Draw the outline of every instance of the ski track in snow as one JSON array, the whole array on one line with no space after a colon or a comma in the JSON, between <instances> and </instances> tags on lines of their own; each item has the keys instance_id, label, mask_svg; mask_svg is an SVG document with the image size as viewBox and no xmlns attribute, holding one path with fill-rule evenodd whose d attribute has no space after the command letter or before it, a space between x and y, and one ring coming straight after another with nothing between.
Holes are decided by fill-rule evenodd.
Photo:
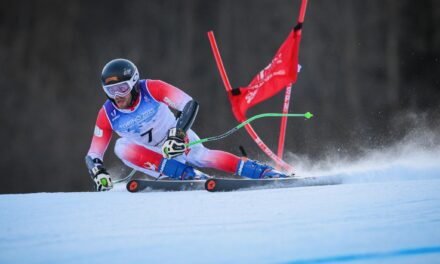
<instances>
[{"instance_id":1,"label":"ski track in snow","mask_svg":"<svg viewBox=\"0 0 440 264\"><path fill-rule=\"evenodd\" d=\"M243 191L224 193L209 193L204 191L180 192L127 193L123 184L118 185L114 191L105 193L47 193L0 195L0 263L346 263L440 263L440 153L438 149L398 148L392 150L373 152L358 161L347 162L342 160L311 165L306 162L304 167L296 169L306 172L305 176L319 176L318 180L342 183L337 185Z\"/></svg>"}]
</instances>

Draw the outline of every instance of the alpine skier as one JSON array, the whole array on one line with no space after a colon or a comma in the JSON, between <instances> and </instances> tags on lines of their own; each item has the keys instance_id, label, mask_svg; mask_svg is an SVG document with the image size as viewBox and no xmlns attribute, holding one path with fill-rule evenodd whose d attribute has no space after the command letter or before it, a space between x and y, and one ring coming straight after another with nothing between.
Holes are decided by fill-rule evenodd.
<instances>
[{"instance_id":1,"label":"alpine skier","mask_svg":"<svg viewBox=\"0 0 440 264\"><path fill-rule=\"evenodd\" d=\"M124 59L114 59L104 66L101 77L102 86L108 98L100 110L98 115L90 148L86 156L86 162L89 173L94 182L97 191L111 190L113 186L111 178L103 164L103 157L110 141L113 130L120 136L115 145L115 153L127 166L154 177L165 176L170 178L183 180L208 178L195 169L191 166L213 168L240 176L256 179L260 178L287 177L284 173L277 171L271 167L249 159L242 159L230 153L218 150L211 150L199 144L187 148L185 144L200 139L191 128L199 108L199 104L183 91L169 84L159 80L141 79L137 68L131 61ZM173 113L170 108L177 111L177 118Z\"/></svg>"}]
</instances>

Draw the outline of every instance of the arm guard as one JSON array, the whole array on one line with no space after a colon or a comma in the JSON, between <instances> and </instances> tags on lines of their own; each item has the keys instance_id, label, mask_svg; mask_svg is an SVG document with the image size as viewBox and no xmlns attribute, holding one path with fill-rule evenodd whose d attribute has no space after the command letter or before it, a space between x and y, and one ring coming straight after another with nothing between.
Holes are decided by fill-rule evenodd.
<instances>
[{"instance_id":1,"label":"arm guard","mask_svg":"<svg viewBox=\"0 0 440 264\"><path fill-rule=\"evenodd\" d=\"M108 174L103 166L103 162L98 158L92 159L92 157L88 155L85 158L86 163L90 177L93 179L98 173L102 172Z\"/></svg>"},{"instance_id":2,"label":"arm guard","mask_svg":"<svg viewBox=\"0 0 440 264\"><path fill-rule=\"evenodd\" d=\"M184 108L180 114L179 119L178 117L176 128L181 130L185 132L189 129L190 129L193 124L197 114L198 113L199 105L195 100L191 100L186 104Z\"/></svg>"}]
</instances>

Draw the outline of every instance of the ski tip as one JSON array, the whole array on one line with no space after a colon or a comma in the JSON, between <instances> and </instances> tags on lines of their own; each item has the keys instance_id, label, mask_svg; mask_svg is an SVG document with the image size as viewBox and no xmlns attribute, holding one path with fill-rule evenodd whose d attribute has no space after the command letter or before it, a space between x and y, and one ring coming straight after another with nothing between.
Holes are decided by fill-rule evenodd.
<instances>
[{"instance_id":1,"label":"ski tip","mask_svg":"<svg viewBox=\"0 0 440 264\"><path fill-rule=\"evenodd\" d=\"M213 179L208 179L205 183L205 189L210 192L214 192L216 187L216 181Z\"/></svg>"},{"instance_id":2,"label":"ski tip","mask_svg":"<svg viewBox=\"0 0 440 264\"><path fill-rule=\"evenodd\" d=\"M313 117L313 114L309 112L306 112L304 115L306 119L311 119L309 118Z\"/></svg>"},{"instance_id":3,"label":"ski tip","mask_svg":"<svg viewBox=\"0 0 440 264\"><path fill-rule=\"evenodd\" d=\"M137 180L132 180L127 183L126 187L128 191L133 193L138 191L139 189L139 184Z\"/></svg>"}]
</instances>

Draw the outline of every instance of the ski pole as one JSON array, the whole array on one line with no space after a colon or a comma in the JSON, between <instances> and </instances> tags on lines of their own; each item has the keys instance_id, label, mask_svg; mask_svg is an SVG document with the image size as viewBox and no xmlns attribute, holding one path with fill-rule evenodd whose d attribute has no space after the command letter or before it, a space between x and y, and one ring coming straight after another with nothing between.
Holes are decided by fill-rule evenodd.
<instances>
[{"instance_id":1,"label":"ski pole","mask_svg":"<svg viewBox=\"0 0 440 264\"><path fill-rule=\"evenodd\" d=\"M293 114L271 113L265 113L257 115L254 116L241 123L235 127L224 133L220 135L206 138L191 142L186 144L187 147L198 144L206 142L219 140L224 138L232 134L249 123L257 119L267 117L284 117L282 116L291 117L305 117L306 119L310 119L314 115L309 112L308 112L304 114Z\"/></svg>"},{"instance_id":2,"label":"ski pole","mask_svg":"<svg viewBox=\"0 0 440 264\"><path fill-rule=\"evenodd\" d=\"M136 172L136 171L134 168L127 176L121 179L117 179L112 182L114 183L118 183L126 181L130 179L131 179L131 178Z\"/></svg>"}]
</instances>

